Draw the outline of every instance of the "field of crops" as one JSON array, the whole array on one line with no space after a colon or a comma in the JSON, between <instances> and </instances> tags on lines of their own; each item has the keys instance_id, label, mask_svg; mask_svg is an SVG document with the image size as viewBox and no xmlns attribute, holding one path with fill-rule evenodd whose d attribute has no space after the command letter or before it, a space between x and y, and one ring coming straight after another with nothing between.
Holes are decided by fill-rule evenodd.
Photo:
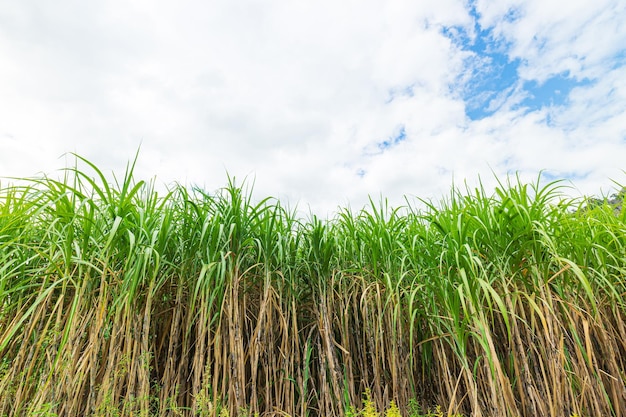
<instances>
[{"instance_id":1,"label":"field of crops","mask_svg":"<svg viewBox=\"0 0 626 417\"><path fill-rule=\"evenodd\" d=\"M626 416L626 210L606 203L590 205L562 198L562 182L543 185L504 180L493 194L483 189L452 190L441 202L417 202L395 209L378 200L361 213L342 209L333 219L300 218L273 199L257 200L250 190L233 182L215 193L179 186L160 196L150 182L134 181L132 163L124 176L110 182L96 166L80 158L78 168L68 169L64 181L44 177L2 186L0 192L0 416L233 416L238 415L341 416L373 414L493 416Z\"/></svg>"}]
</instances>

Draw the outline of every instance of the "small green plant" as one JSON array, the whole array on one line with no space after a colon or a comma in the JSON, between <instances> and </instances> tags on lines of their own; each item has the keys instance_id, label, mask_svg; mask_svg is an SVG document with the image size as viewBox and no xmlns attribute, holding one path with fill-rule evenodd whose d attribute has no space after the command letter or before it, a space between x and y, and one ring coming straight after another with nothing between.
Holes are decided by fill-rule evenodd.
<instances>
[{"instance_id":1,"label":"small green plant","mask_svg":"<svg viewBox=\"0 0 626 417\"><path fill-rule=\"evenodd\" d=\"M56 417L59 415L52 409L56 408L57 404L49 403L45 403L40 407L36 410L30 411L28 414L29 417Z\"/></svg>"},{"instance_id":2,"label":"small green plant","mask_svg":"<svg viewBox=\"0 0 626 417\"><path fill-rule=\"evenodd\" d=\"M419 403L415 398L411 398L408 403L407 407L408 415L410 417L421 417L422 415L422 409Z\"/></svg>"},{"instance_id":3,"label":"small green plant","mask_svg":"<svg viewBox=\"0 0 626 417\"><path fill-rule=\"evenodd\" d=\"M203 392L199 392L195 397L196 404L195 408L195 412L196 412L198 416L202 416L202 417L211 415L214 408L214 405L209 396Z\"/></svg>"},{"instance_id":4,"label":"small green plant","mask_svg":"<svg viewBox=\"0 0 626 417\"><path fill-rule=\"evenodd\" d=\"M354 406L350 405L346 408L345 413L345 417L357 417L359 414L356 410Z\"/></svg>"},{"instance_id":5,"label":"small green plant","mask_svg":"<svg viewBox=\"0 0 626 417\"><path fill-rule=\"evenodd\" d=\"M95 411L95 416L100 417L119 417L120 413L119 409L116 405L115 401L113 399L113 395L111 391L107 391L104 396L103 400L97 407Z\"/></svg>"},{"instance_id":6,"label":"small green plant","mask_svg":"<svg viewBox=\"0 0 626 417\"><path fill-rule=\"evenodd\" d=\"M369 389L370 388L366 388L362 402L363 404L363 409L361 412L361 417L380 417L377 411L374 403L371 397L371 393Z\"/></svg>"},{"instance_id":7,"label":"small green plant","mask_svg":"<svg viewBox=\"0 0 626 417\"><path fill-rule=\"evenodd\" d=\"M386 411L386 417L402 417L402 416L399 409L394 400L391 400L389 407Z\"/></svg>"},{"instance_id":8,"label":"small green plant","mask_svg":"<svg viewBox=\"0 0 626 417\"><path fill-rule=\"evenodd\" d=\"M434 411L429 412L428 417L444 417L444 414L442 410L440 405L437 405L434 410Z\"/></svg>"},{"instance_id":9,"label":"small green plant","mask_svg":"<svg viewBox=\"0 0 626 417\"><path fill-rule=\"evenodd\" d=\"M239 417L259 417L259 413L257 412L256 412L252 414L249 409L244 407L245 408L240 408L238 414ZM288 416L287 414L284 415Z\"/></svg>"}]
</instances>

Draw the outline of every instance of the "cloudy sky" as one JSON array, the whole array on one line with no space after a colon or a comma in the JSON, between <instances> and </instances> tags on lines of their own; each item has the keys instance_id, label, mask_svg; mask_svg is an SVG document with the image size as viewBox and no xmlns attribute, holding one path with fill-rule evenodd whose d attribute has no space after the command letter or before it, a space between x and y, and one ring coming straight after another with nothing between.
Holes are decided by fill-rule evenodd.
<instances>
[{"instance_id":1,"label":"cloudy sky","mask_svg":"<svg viewBox=\"0 0 626 417\"><path fill-rule=\"evenodd\" d=\"M342 206L361 207L368 195L388 197L392 204L400 204L404 195L435 199L446 194L453 182L475 184L479 177L487 187L509 173L533 181L543 169L545 179L567 178L581 194L611 193L612 179L626 185L626 15L624 0L435 0L287 0L118 0L91 2L76 0L0 0L0 177L27 177L41 173L52 174L73 163L66 153L77 152L106 171L121 174L141 145L136 176L166 185L176 182L212 190L225 186L227 175L255 180L255 195L277 197L285 202L323 214Z\"/></svg>"}]
</instances>

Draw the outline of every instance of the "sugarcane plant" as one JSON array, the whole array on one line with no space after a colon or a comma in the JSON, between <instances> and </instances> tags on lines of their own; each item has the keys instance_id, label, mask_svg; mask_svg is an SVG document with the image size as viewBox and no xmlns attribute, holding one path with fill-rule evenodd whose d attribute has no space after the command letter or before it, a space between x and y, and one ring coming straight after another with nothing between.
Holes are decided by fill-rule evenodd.
<instances>
[{"instance_id":1,"label":"sugarcane plant","mask_svg":"<svg viewBox=\"0 0 626 417\"><path fill-rule=\"evenodd\" d=\"M76 165L65 169L59 180L48 176L18 180L0 187L0 416L319 416L390 415L509 416L626 416L626 333L624 296L626 279L626 211L612 200L596 201L566 198L563 181L524 183L516 177L501 181L492 193L486 187L453 189L442 201L410 200L396 209L382 199L357 212L341 208L333 218L301 217L274 198L255 198L251 186L230 178L225 188L212 192L176 184L162 193L153 181L135 181L133 160L122 177L110 177L90 161L76 155Z\"/></svg>"}]
</instances>

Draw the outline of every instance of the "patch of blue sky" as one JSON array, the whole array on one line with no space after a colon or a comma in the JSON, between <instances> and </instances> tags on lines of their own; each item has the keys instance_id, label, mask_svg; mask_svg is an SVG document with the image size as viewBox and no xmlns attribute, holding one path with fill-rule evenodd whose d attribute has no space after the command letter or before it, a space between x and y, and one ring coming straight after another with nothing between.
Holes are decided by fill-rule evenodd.
<instances>
[{"instance_id":1,"label":"patch of blue sky","mask_svg":"<svg viewBox=\"0 0 626 417\"><path fill-rule=\"evenodd\" d=\"M542 171L541 176L542 180L550 182L555 181L563 182L568 181L572 182L581 181L587 178L591 175L591 172L585 171Z\"/></svg>"},{"instance_id":2,"label":"patch of blue sky","mask_svg":"<svg viewBox=\"0 0 626 417\"><path fill-rule=\"evenodd\" d=\"M372 156L379 155L388 150L396 146L407 139L407 135L405 126L403 124L396 127L393 132L390 136L383 140L367 146L364 150L364 155L368 156Z\"/></svg>"},{"instance_id":3,"label":"patch of blue sky","mask_svg":"<svg viewBox=\"0 0 626 417\"><path fill-rule=\"evenodd\" d=\"M569 71L563 73L554 75L544 81L540 82L535 80L525 81L522 86L523 94L523 99L512 107L514 109L521 109L527 112L545 108L556 108L569 105L570 101L570 94L573 89L579 87L587 87L596 81L586 78L582 79L578 79L569 76ZM545 121L548 126L555 126L554 112L549 111L545 113ZM566 127L561 124L561 128Z\"/></svg>"},{"instance_id":4,"label":"patch of blue sky","mask_svg":"<svg viewBox=\"0 0 626 417\"><path fill-rule=\"evenodd\" d=\"M405 126L401 124L396 130L393 135L392 135L387 139L377 144L378 149L384 151L406 140L406 133Z\"/></svg>"},{"instance_id":5,"label":"patch of blue sky","mask_svg":"<svg viewBox=\"0 0 626 417\"><path fill-rule=\"evenodd\" d=\"M533 80L521 82L518 70L523 61L519 58L513 59L509 56L509 44L494 34L493 28L480 26L479 21L480 15L471 1L469 12L474 22L472 31L460 26L444 27L441 32L453 41L460 49L472 52L465 62L465 71L451 88L453 93L464 99L466 114L471 120L478 120L496 113L513 93L521 93L524 99L514 107L532 111L547 106L559 106L567 103L570 91L576 87L588 85L590 80L577 80L567 72L555 75L543 82ZM517 9L510 9L502 19L513 23L521 17Z\"/></svg>"},{"instance_id":6,"label":"patch of blue sky","mask_svg":"<svg viewBox=\"0 0 626 417\"><path fill-rule=\"evenodd\" d=\"M495 35L492 28L482 28L479 23L479 15L474 5L471 1L469 12L473 19L474 25L471 31L461 26L444 27L441 32L449 38L461 49L472 52L471 56L466 59L465 66L465 72L452 87L454 94L458 94L466 102L466 115L473 120L481 119L495 113L499 106L493 106L494 102L502 102L502 95L510 95L519 78L518 71L521 62L520 58L511 60L507 53L509 46L505 41ZM519 14L516 9L512 9L504 16L505 20L512 22L519 18Z\"/></svg>"},{"instance_id":7,"label":"patch of blue sky","mask_svg":"<svg viewBox=\"0 0 626 417\"><path fill-rule=\"evenodd\" d=\"M613 70L620 68L626 65L626 48L625 48L621 50L613 57L613 64L611 68Z\"/></svg>"},{"instance_id":8,"label":"patch of blue sky","mask_svg":"<svg viewBox=\"0 0 626 417\"><path fill-rule=\"evenodd\" d=\"M491 115L497 111L500 107L499 103L503 103L507 97L511 95L518 80L517 70L520 64L520 60L509 61L506 55L499 53L493 53L480 56L481 60L471 68L470 79L462 86L461 95L466 104L466 113L469 118L473 120L477 120Z\"/></svg>"},{"instance_id":9,"label":"patch of blue sky","mask_svg":"<svg viewBox=\"0 0 626 417\"><path fill-rule=\"evenodd\" d=\"M567 104L569 94L574 87L583 87L591 84L591 80L587 79L578 80L570 76L569 72L565 72L553 76L541 83L534 80L524 82L523 87L526 97L520 102L519 106L531 109L538 109L547 106L558 106Z\"/></svg>"}]
</instances>

